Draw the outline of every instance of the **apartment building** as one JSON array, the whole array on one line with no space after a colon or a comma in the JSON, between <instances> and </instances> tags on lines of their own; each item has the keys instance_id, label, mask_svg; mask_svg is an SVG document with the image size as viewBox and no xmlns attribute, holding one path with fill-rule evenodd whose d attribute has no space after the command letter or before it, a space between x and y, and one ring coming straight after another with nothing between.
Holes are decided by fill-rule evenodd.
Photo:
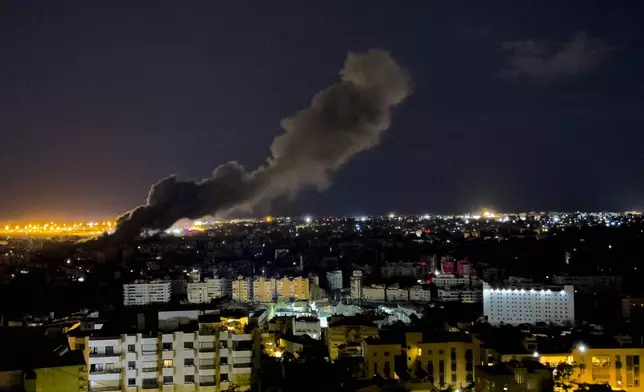
<instances>
[{"instance_id":1,"label":"apartment building","mask_svg":"<svg viewBox=\"0 0 644 392\"><path fill-rule=\"evenodd\" d=\"M180 331L155 335L128 334L112 337L70 337L70 345L84 351L87 358L88 366L89 391L133 391L145 389L170 390L183 392L198 391L215 392L224 391L231 385L238 386L242 391L250 388L252 371L259 366L259 334L257 330L248 327L248 317L240 316L228 317L221 315L209 314L199 316L198 330L188 332Z\"/></svg>"},{"instance_id":2,"label":"apartment building","mask_svg":"<svg viewBox=\"0 0 644 392\"><path fill-rule=\"evenodd\" d=\"M298 277L283 277L277 281L277 298L281 300L287 300L294 299L296 300L309 299L310 295L309 294L310 291L308 278Z\"/></svg>"},{"instance_id":3,"label":"apartment building","mask_svg":"<svg viewBox=\"0 0 644 392\"><path fill-rule=\"evenodd\" d=\"M394 358L402 354L402 348L400 344L388 342L375 338L367 337L362 343L365 377L369 379L378 376L384 379L394 379L395 375L395 367Z\"/></svg>"},{"instance_id":4,"label":"apartment building","mask_svg":"<svg viewBox=\"0 0 644 392\"><path fill-rule=\"evenodd\" d=\"M155 281L149 282L139 281L137 282L123 285L123 301L125 306L139 306L154 303L166 303L170 301L172 292L172 281Z\"/></svg>"},{"instance_id":5,"label":"apartment building","mask_svg":"<svg viewBox=\"0 0 644 392\"><path fill-rule=\"evenodd\" d=\"M274 302L277 294L277 283L275 278L268 279L261 277L256 277L253 281L253 300L256 302L265 303Z\"/></svg>"},{"instance_id":6,"label":"apartment building","mask_svg":"<svg viewBox=\"0 0 644 392\"><path fill-rule=\"evenodd\" d=\"M331 360L337 359L341 355L354 356L363 357L362 341L369 337L377 338L379 332L378 328L374 323L359 316L349 316L335 319L330 321L328 327L326 335L327 344Z\"/></svg>"},{"instance_id":7,"label":"apartment building","mask_svg":"<svg viewBox=\"0 0 644 392\"><path fill-rule=\"evenodd\" d=\"M597 384L609 384L613 390L627 390L630 392L640 392L644 391L644 386L642 382L641 364L644 357L644 348L627 348L623 347L609 348L594 348L581 344L572 351L572 362L581 365L576 369L570 379L580 383Z\"/></svg>"},{"instance_id":8,"label":"apartment building","mask_svg":"<svg viewBox=\"0 0 644 392\"><path fill-rule=\"evenodd\" d=\"M233 280L231 285L232 291L232 299L236 301L246 302L250 302L254 300L253 293L253 280L249 278L245 278L240 275L237 279Z\"/></svg>"},{"instance_id":9,"label":"apartment building","mask_svg":"<svg viewBox=\"0 0 644 392\"><path fill-rule=\"evenodd\" d=\"M341 290L342 290L343 286L343 278L342 271L340 270L335 270L326 273L327 281L327 287L330 291Z\"/></svg>"},{"instance_id":10,"label":"apartment building","mask_svg":"<svg viewBox=\"0 0 644 392\"><path fill-rule=\"evenodd\" d=\"M386 297L385 292L385 285L371 285L362 288L362 299L366 301L373 301L378 302L385 301Z\"/></svg>"},{"instance_id":11,"label":"apartment building","mask_svg":"<svg viewBox=\"0 0 644 392\"><path fill-rule=\"evenodd\" d=\"M633 313L640 312L644 311L644 298L636 298L626 297L621 299L621 303L622 317L626 320L630 318Z\"/></svg>"},{"instance_id":12,"label":"apartment building","mask_svg":"<svg viewBox=\"0 0 644 392\"><path fill-rule=\"evenodd\" d=\"M409 301L426 302L431 302L431 293L429 289L422 286L414 286L409 289Z\"/></svg>"},{"instance_id":13,"label":"apartment building","mask_svg":"<svg viewBox=\"0 0 644 392\"><path fill-rule=\"evenodd\" d=\"M386 297L387 301L398 301L405 302L409 300L409 290L401 288L397 285L393 285L386 288Z\"/></svg>"},{"instance_id":14,"label":"apartment building","mask_svg":"<svg viewBox=\"0 0 644 392\"><path fill-rule=\"evenodd\" d=\"M438 299L444 302L476 303L480 303L483 297L483 293L481 289L477 290L438 290Z\"/></svg>"},{"instance_id":15,"label":"apartment building","mask_svg":"<svg viewBox=\"0 0 644 392\"><path fill-rule=\"evenodd\" d=\"M598 293L618 291L617 292L622 291L622 287L623 277L618 275L579 275L575 276L571 275L553 275L552 280L553 284L560 285L572 285L579 291L587 293Z\"/></svg>"},{"instance_id":16,"label":"apartment building","mask_svg":"<svg viewBox=\"0 0 644 392\"><path fill-rule=\"evenodd\" d=\"M227 280L216 276L213 278L205 278L203 282L191 282L187 284L187 298L189 303L209 303L214 299L222 297L227 295Z\"/></svg>"},{"instance_id":17,"label":"apartment building","mask_svg":"<svg viewBox=\"0 0 644 392\"><path fill-rule=\"evenodd\" d=\"M567 285L562 287L538 288L494 288L486 283L483 287L483 306L484 314L490 324L517 324L542 322L560 324L568 322L574 322L574 287Z\"/></svg>"},{"instance_id":18,"label":"apartment building","mask_svg":"<svg viewBox=\"0 0 644 392\"><path fill-rule=\"evenodd\" d=\"M428 373L429 381L442 390L448 387L455 389L462 389L473 383L475 379L475 366L481 365L481 353L480 342L469 335L458 333L433 334L425 336L419 332L410 332L406 334L407 354L407 367L412 374L416 369L421 368Z\"/></svg>"},{"instance_id":19,"label":"apartment building","mask_svg":"<svg viewBox=\"0 0 644 392\"><path fill-rule=\"evenodd\" d=\"M448 274L442 274L442 275L434 277L432 281L439 289L446 289L459 288L468 289L472 287L480 287L481 283L476 277L466 276L460 276Z\"/></svg>"}]
</instances>

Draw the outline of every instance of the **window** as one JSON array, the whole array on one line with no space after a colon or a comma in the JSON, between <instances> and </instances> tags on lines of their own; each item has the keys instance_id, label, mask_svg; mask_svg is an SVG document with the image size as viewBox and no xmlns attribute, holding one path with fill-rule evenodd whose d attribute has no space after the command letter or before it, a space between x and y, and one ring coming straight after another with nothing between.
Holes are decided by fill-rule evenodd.
<instances>
[{"instance_id":1,"label":"window","mask_svg":"<svg viewBox=\"0 0 644 392\"><path fill-rule=\"evenodd\" d=\"M144 387L157 386L158 384L158 379L156 378L144 378L142 381L142 386Z\"/></svg>"},{"instance_id":2,"label":"window","mask_svg":"<svg viewBox=\"0 0 644 392\"><path fill-rule=\"evenodd\" d=\"M193 349L194 347L194 346L193 342L184 342L184 349Z\"/></svg>"},{"instance_id":3,"label":"window","mask_svg":"<svg viewBox=\"0 0 644 392\"><path fill-rule=\"evenodd\" d=\"M107 346L106 345L105 350L106 355L113 355L114 353L114 347L112 346Z\"/></svg>"},{"instance_id":4,"label":"window","mask_svg":"<svg viewBox=\"0 0 644 392\"><path fill-rule=\"evenodd\" d=\"M228 374L220 374L220 382L228 382L229 378L228 380Z\"/></svg>"},{"instance_id":5,"label":"window","mask_svg":"<svg viewBox=\"0 0 644 392\"><path fill-rule=\"evenodd\" d=\"M136 368L136 364L135 361L128 361L128 369L134 369Z\"/></svg>"},{"instance_id":6,"label":"window","mask_svg":"<svg viewBox=\"0 0 644 392\"><path fill-rule=\"evenodd\" d=\"M172 350L172 344L171 342L169 343L163 343L162 347L164 351L165 350Z\"/></svg>"},{"instance_id":7,"label":"window","mask_svg":"<svg viewBox=\"0 0 644 392\"><path fill-rule=\"evenodd\" d=\"M227 359L229 358L226 357L220 357L220 365L227 365L228 363Z\"/></svg>"},{"instance_id":8,"label":"window","mask_svg":"<svg viewBox=\"0 0 644 392\"><path fill-rule=\"evenodd\" d=\"M451 380L452 384L455 384L457 380L456 374L453 372L451 375Z\"/></svg>"},{"instance_id":9,"label":"window","mask_svg":"<svg viewBox=\"0 0 644 392\"><path fill-rule=\"evenodd\" d=\"M173 377L171 376L164 376L163 379L163 383L166 384L172 384L173 382Z\"/></svg>"},{"instance_id":10,"label":"window","mask_svg":"<svg viewBox=\"0 0 644 392\"><path fill-rule=\"evenodd\" d=\"M163 360L163 367L167 368L172 367L173 367L173 360L169 359L165 360Z\"/></svg>"},{"instance_id":11,"label":"window","mask_svg":"<svg viewBox=\"0 0 644 392\"><path fill-rule=\"evenodd\" d=\"M135 345L128 345L128 352L132 353L135 352Z\"/></svg>"},{"instance_id":12,"label":"window","mask_svg":"<svg viewBox=\"0 0 644 392\"><path fill-rule=\"evenodd\" d=\"M184 383L194 383L194 375L186 375L184 379Z\"/></svg>"},{"instance_id":13,"label":"window","mask_svg":"<svg viewBox=\"0 0 644 392\"><path fill-rule=\"evenodd\" d=\"M83 343L77 343L76 346L76 350L81 350L81 351L85 349L85 344Z\"/></svg>"},{"instance_id":14,"label":"window","mask_svg":"<svg viewBox=\"0 0 644 392\"><path fill-rule=\"evenodd\" d=\"M128 381L128 386L135 386L136 384L136 378L129 378Z\"/></svg>"},{"instance_id":15,"label":"window","mask_svg":"<svg viewBox=\"0 0 644 392\"><path fill-rule=\"evenodd\" d=\"M192 358L185 358L184 361L184 366L194 366L194 359Z\"/></svg>"}]
</instances>

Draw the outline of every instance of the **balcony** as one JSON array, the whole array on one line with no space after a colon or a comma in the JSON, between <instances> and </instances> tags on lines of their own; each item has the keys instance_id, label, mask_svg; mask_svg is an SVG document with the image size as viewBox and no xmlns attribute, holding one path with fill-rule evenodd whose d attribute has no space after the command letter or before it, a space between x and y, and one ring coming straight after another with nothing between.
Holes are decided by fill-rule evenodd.
<instances>
[{"instance_id":1,"label":"balcony","mask_svg":"<svg viewBox=\"0 0 644 392\"><path fill-rule=\"evenodd\" d=\"M98 368L100 369L90 370L89 374L108 374L121 373L122 369L120 368Z\"/></svg>"},{"instance_id":2,"label":"balcony","mask_svg":"<svg viewBox=\"0 0 644 392\"><path fill-rule=\"evenodd\" d=\"M200 347L199 350L199 352L213 352L215 351L215 347Z\"/></svg>"},{"instance_id":3,"label":"balcony","mask_svg":"<svg viewBox=\"0 0 644 392\"><path fill-rule=\"evenodd\" d=\"M153 368L144 368L143 367L142 372L147 373L158 372L159 370L158 366Z\"/></svg>"},{"instance_id":4,"label":"balcony","mask_svg":"<svg viewBox=\"0 0 644 392\"><path fill-rule=\"evenodd\" d=\"M216 366L214 365L201 365L200 364L199 369L215 369Z\"/></svg>"},{"instance_id":5,"label":"balcony","mask_svg":"<svg viewBox=\"0 0 644 392\"><path fill-rule=\"evenodd\" d=\"M89 358L103 358L116 357L120 357L121 353L111 352L113 353L101 352L90 352L89 356L91 357Z\"/></svg>"},{"instance_id":6,"label":"balcony","mask_svg":"<svg viewBox=\"0 0 644 392\"><path fill-rule=\"evenodd\" d=\"M102 386L100 387L94 387L89 389L90 392L100 392L117 391L121 391L121 387L119 386Z\"/></svg>"},{"instance_id":7,"label":"balcony","mask_svg":"<svg viewBox=\"0 0 644 392\"><path fill-rule=\"evenodd\" d=\"M146 384L141 387L141 389L145 390L156 389L158 390L160 385L158 384Z\"/></svg>"}]
</instances>

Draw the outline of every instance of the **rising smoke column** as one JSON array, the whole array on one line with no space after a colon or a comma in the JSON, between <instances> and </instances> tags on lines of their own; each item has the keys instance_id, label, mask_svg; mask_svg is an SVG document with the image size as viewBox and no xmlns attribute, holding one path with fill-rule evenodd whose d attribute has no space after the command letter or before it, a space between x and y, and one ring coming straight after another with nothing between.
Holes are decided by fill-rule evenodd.
<instances>
[{"instance_id":1,"label":"rising smoke column","mask_svg":"<svg viewBox=\"0 0 644 392\"><path fill-rule=\"evenodd\" d=\"M315 94L309 107L302 109L293 116L283 119L281 123L284 133L276 137L271 146L271 154L264 165L253 171L249 171L236 162L230 162L217 167L210 178L199 181L181 181L172 176L165 178L151 187L146 204L124 214L118 220L115 235L130 238L137 236L143 229L164 230L182 218L194 219L237 208L252 209L256 204L284 196L294 197L301 189L312 186L322 191L330 185L330 177L357 153L372 148L380 142L381 136L390 126L391 110L409 95L411 88L409 76L391 57L387 52L380 50L371 50L364 53L349 53L341 73L340 81Z\"/></svg>"}]
</instances>

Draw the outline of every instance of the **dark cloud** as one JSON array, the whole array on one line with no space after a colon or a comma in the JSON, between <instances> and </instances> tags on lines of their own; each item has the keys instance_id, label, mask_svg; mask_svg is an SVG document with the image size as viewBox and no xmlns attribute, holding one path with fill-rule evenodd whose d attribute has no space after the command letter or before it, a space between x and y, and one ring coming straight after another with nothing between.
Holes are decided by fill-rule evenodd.
<instances>
[{"instance_id":1,"label":"dark cloud","mask_svg":"<svg viewBox=\"0 0 644 392\"><path fill-rule=\"evenodd\" d=\"M406 98L411 89L409 76L385 51L372 50L365 53L350 53L340 73L342 80L315 94L309 107L302 109L293 116L282 120L283 133L275 138L270 148L271 154L264 165L253 171L249 171L236 162L230 162L216 168L211 177L200 181L181 181L172 176L164 179L152 186L146 204L136 208L120 217L117 224L116 237L130 238L139 234L143 229L164 230L182 218L194 219L238 209L250 211L258 205L264 205L279 197L294 197L302 188L316 188L321 191L330 185L332 174L359 152L372 148L380 142L381 135L389 128L392 109Z\"/></svg>"},{"instance_id":2,"label":"dark cloud","mask_svg":"<svg viewBox=\"0 0 644 392\"><path fill-rule=\"evenodd\" d=\"M491 33L491 29L488 27L476 26L464 24L459 24L454 28L454 32L459 36L467 38L474 38L487 36Z\"/></svg>"},{"instance_id":3,"label":"dark cloud","mask_svg":"<svg viewBox=\"0 0 644 392\"><path fill-rule=\"evenodd\" d=\"M590 37L583 31L579 31L571 36L568 41L552 44L531 40L502 42L501 49L509 54L506 66L498 75L504 78L520 78L529 79L541 82L546 82L587 73L599 65L611 48L601 41Z\"/></svg>"}]
</instances>

